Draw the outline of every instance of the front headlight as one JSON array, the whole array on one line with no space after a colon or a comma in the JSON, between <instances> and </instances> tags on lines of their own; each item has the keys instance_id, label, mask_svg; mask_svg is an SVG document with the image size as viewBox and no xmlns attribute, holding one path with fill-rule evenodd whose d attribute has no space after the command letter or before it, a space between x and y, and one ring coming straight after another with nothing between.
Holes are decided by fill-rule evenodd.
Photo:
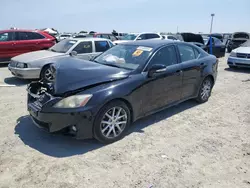
<instances>
[{"instance_id":1,"label":"front headlight","mask_svg":"<svg viewBox=\"0 0 250 188\"><path fill-rule=\"evenodd\" d=\"M235 52L231 52L230 55L232 57L236 57L237 56Z\"/></svg>"},{"instance_id":2,"label":"front headlight","mask_svg":"<svg viewBox=\"0 0 250 188\"><path fill-rule=\"evenodd\" d=\"M17 63L16 67L19 68L27 68L28 67L26 63Z\"/></svg>"},{"instance_id":3,"label":"front headlight","mask_svg":"<svg viewBox=\"0 0 250 188\"><path fill-rule=\"evenodd\" d=\"M56 108L74 108L81 107L85 106L90 99L91 99L92 95L88 94L84 94L86 95L74 95L61 100L53 106Z\"/></svg>"}]
</instances>

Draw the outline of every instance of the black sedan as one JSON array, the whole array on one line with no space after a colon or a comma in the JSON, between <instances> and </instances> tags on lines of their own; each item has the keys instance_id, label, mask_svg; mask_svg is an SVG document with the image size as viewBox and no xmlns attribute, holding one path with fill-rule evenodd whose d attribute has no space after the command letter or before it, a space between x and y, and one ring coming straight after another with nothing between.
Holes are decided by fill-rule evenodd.
<instances>
[{"instance_id":1,"label":"black sedan","mask_svg":"<svg viewBox=\"0 0 250 188\"><path fill-rule=\"evenodd\" d=\"M51 64L51 70L55 76L54 82L48 83L42 81L31 83L28 87L28 110L35 124L40 127L52 132L63 131L69 133L79 139L91 138L93 137L104 143L111 143L123 137L128 129L131 123L140 118L189 99L195 99L200 103L206 102L209 98L217 76L217 68L218 62L215 56L210 55L195 45L182 42L178 42L163 40L157 40L153 41L141 41L125 43L114 47L95 58L93 61L86 61L71 57L64 57L58 60L55 64Z\"/></svg>"}]
</instances>

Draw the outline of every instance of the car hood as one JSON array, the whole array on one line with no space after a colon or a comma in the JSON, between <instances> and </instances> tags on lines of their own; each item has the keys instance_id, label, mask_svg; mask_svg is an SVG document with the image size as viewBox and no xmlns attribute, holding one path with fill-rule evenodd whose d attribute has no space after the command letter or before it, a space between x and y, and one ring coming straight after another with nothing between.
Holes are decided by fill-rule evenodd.
<instances>
[{"instance_id":1,"label":"car hood","mask_svg":"<svg viewBox=\"0 0 250 188\"><path fill-rule=\"evenodd\" d=\"M64 53L60 53L54 52L47 50L39 50L41 51L36 51L23 54L16 56L13 58L12 59L13 61L24 62L26 63L38 60L50 58L62 56L66 55Z\"/></svg>"},{"instance_id":2,"label":"car hood","mask_svg":"<svg viewBox=\"0 0 250 188\"><path fill-rule=\"evenodd\" d=\"M122 69L114 67L104 65L89 61L79 59L72 57L65 57L60 59L53 65L55 72L55 80L53 84L54 92L55 95L62 95L66 93L73 92L77 90L81 90L87 87L91 87L97 85L121 79L127 78L129 74L129 71Z\"/></svg>"},{"instance_id":3,"label":"car hood","mask_svg":"<svg viewBox=\"0 0 250 188\"><path fill-rule=\"evenodd\" d=\"M243 53L250 54L250 47L240 47L235 49L234 48L233 52L238 53Z\"/></svg>"}]
</instances>

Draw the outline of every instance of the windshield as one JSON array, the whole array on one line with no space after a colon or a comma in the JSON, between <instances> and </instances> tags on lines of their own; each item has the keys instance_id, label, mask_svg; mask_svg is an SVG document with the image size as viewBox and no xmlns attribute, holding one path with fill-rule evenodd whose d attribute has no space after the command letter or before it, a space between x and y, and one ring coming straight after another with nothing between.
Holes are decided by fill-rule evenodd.
<instances>
[{"instance_id":1,"label":"windshield","mask_svg":"<svg viewBox=\"0 0 250 188\"><path fill-rule=\"evenodd\" d=\"M118 45L113 47L109 50L101 54L101 55L94 59L95 62L111 66L113 66L126 69L133 70L137 69L139 67L144 66L146 62L152 51L152 48L143 46L131 45Z\"/></svg>"},{"instance_id":2,"label":"windshield","mask_svg":"<svg viewBox=\"0 0 250 188\"><path fill-rule=\"evenodd\" d=\"M127 34L129 35L125 35L122 39L123 40L133 40L139 35L133 34Z\"/></svg>"},{"instance_id":3,"label":"windshield","mask_svg":"<svg viewBox=\"0 0 250 188\"><path fill-rule=\"evenodd\" d=\"M61 53L65 53L78 41L74 40L69 40L65 39L51 47L49 50L55 52Z\"/></svg>"}]
</instances>

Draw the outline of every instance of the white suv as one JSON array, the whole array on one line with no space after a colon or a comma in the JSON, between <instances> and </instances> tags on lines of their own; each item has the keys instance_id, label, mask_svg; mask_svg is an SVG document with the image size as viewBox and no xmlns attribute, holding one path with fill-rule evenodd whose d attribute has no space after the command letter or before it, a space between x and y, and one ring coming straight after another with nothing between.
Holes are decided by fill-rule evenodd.
<instances>
[{"instance_id":1,"label":"white suv","mask_svg":"<svg viewBox=\"0 0 250 188\"><path fill-rule=\"evenodd\" d=\"M143 40L154 39L162 39L162 36L156 33L150 32L146 32L142 33L130 33L124 36L121 40L113 41L113 43L118 44L131 41Z\"/></svg>"}]
</instances>

